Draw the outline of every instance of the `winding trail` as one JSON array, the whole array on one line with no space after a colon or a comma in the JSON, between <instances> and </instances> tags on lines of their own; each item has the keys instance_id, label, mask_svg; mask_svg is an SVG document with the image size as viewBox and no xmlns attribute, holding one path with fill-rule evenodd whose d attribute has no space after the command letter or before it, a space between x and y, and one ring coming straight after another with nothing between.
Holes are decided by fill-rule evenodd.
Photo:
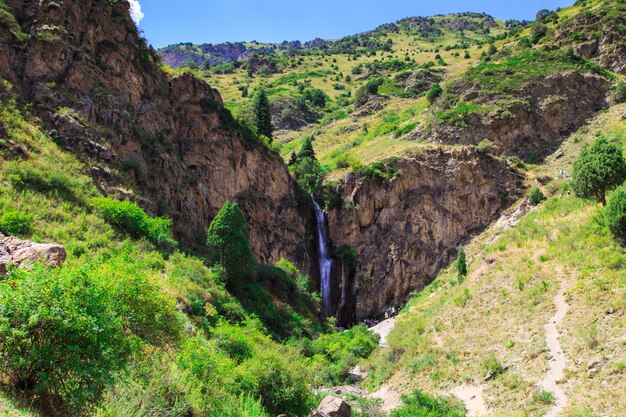
<instances>
[{"instance_id":1,"label":"winding trail","mask_svg":"<svg viewBox=\"0 0 626 417\"><path fill-rule=\"evenodd\" d=\"M468 417L473 417L484 416L488 414L488 409L486 406L483 395L484 386L480 385L468 385L459 386L451 392L464 403L466 408Z\"/></svg>"},{"instance_id":2,"label":"winding trail","mask_svg":"<svg viewBox=\"0 0 626 417\"><path fill-rule=\"evenodd\" d=\"M558 328L561 324L566 314L569 307L565 300L565 293L567 290L567 284L563 276L563 272L560 268L557 272L559 277L560 285L560 289L554 299L557 309L555 314L545 326L547 345L550 356L549 369L544 379L540 384L541 388L553 394L555 398L555 403L544 417L555 417L561 414L562 411L567 403L567 398L565 393L558 384L563 378L566 365L566 358L562 350L559 340L560 334Z\"/></svg>"},{"instance_id":3,"label":"winding trail","mask_svg":"<svg viewBox=\"0 0 626 417\"><path fill-rule=\"evenodd\" d=\"M368 398L380 399L382 402L381 409L384 413L388 413L393 410L402 406L401 396L397 391L385 384L383 384L379 390L368 395ZM392 317L383 321L369 329L372 332L380 336L379 342L379 346L383 348L387 347L387 337L394 328L396 324L396 318Z\"/></svg>"}]
</instances>

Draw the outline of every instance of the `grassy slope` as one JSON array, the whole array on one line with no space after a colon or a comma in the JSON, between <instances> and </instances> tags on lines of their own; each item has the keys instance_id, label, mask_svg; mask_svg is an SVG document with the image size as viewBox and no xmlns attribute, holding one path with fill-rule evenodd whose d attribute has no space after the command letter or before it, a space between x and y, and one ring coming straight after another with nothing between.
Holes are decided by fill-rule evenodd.
<instances>
[{"instance_id":1,"label":"grassy slope","mask_svg":"<svg viewBox=\"0 0 626 417\"><path fill-rule=\"evenodd\" d=\"M404 61L406 54L418 66L435 60L435 48L448 65L435 67L444 70L446 80L457 78L470 66L479 64L480 53L488 47L472 44L469 48L444 51L445 46L459 44L470 39L485 40L487 36L471 32L465 34L470 38L464 38L459 31L444 30L443 35L431 41L415 35L409 35L404 28L400 33L388 33L387 37L394 41L393 52L378 52L376 56L361 55L357 60L346 54L334 54L326 56L302 56L303 63L296 68L285 68L282 73L261 77L247 78L245 67L230 74L212 74L201 71L195 72L201 77L218 87L227 105L237 113L238 107L250 100L241 97L240 87L248 85L251 93L261 85L280 85L282 89L293 91L296 87L280 81L295 76L302 81L305 77L311 81L311 87L321 89L335 102L339 100L341 95L349 91L354 95L357 89L366 83L367 79L351 73L354 67L377 61L386 61L394 59ZM348 169L335 167L338 155L343 155L350 160L365 164L391 156L401 155L415 147L416 143L404 140L391 129L419 125L427 115L427 100L423 97L416 100L390 96L384 111L369 116L354 118L350 117L351 107L341 108L330 107L321 123L293 131L278 132L276 141L282 144L280 151L286 161L294 149L300 148L303 137L316 132L315 150L322 165L332 172L331 177L339 179ZM491 35L496 36L504 31L504 22L497 21L498 27L492 28ZM346 86L346 90L336 91L333 86L338 83ZM465 49L470 53L471 59L464 59ZM366 124L370 133L363 134L362 128ZM352 82L344 82L347 75L352 77ZM343 75L340 82L334 80L339 74ZM348 128L356 129L351 132L345 132ZM504 44L499 40L498 45Z\"/></svg>"},{"instance_id":2,"label":"grassy slope","mask_svg":"<svg viewBox=\"0 0 626 417\"><path fill-rule=\"evenodd\" d=\"M241 106L247 106L250 99L241 97L240 87L248 85L251 96L256 88L263 85L274 86L272 90L277 93L293 92L296 87L282 80L296 78L301 82L308 78L311 87L323 89L333 101L320 122L295 131L278 131L276 141L283 157L288 160L292 152L300 147L305 136L315 133L317 139L314 144L318 159L329 173L329 179L338 179L356 166L364 165L393 156L399 156L426 144L403 139L405 135L416 127L441 122L447 115L445 110L438 113L430 108L424 96L416 99L397 97L383 87L380 92L387 97L382 111L377 111L370 115L356 117L352 116L353 106L338 106L342 95L349 91L353 95L368 80L361 75L352 75L351 70L358 65L394 59L404 61L406 55L418 66L425 63L435 61L435 48L448 65L434 68L444 71L442 85L451 86L458 80L481 82L482 73L493 68L502 73L502 77L492 77L495 84L491 90L498 91L500 87L511 87L517 92L515 82L524 82L524 78L546 73L557 72L563 68L572 68L577 65L549 59L540 65L533 66L523 61L518 69L508 63L499 67L491 63L478 67L480 71L466 72L480 64L480 54L488 50L488 45L479 46L471 42L469 48L445 51L445 47L461 43L469 39L483 41L487 36L473 32L464 33L469 38L464 38L461 32L444 29L442 35L432 40L408 33L404 26L399 33L387 32L381 39L393 39L393 52L378 52L376 56L361 55L356 60L352 55L334 54L323 56L297 56L293 61L283 57L289 64L301 59L302 63L293 68L286 64L282 73L249 78L244 67L231 74L213 74L197 70L198 75L219 88L227 104L236 114ZM516 49L517 38L507 38L493 43L500 50L506 50L513 54L524 52ZM584 10L579 5L559 10L561 24ZM504 22L497 21L498 27L492 29L491 35L496 36L506 31ZM589 7L606 7L605 0L594 0ZM519 34L520 38L530 36L532 28L527 28ZM474 111L489 112L494 105L482 107ZM509 77L508 71L518 72L522 70L517 77ZM344 85L347 89L337 91L334 84ZM471 111L471 106L459 106L464 111ZM457 107L446 112L456 116ZM554 30L555 24L548 23L549 32ZM471 54L469 59L464 58L465 49ZM352 81L345 82L346 75L351 75ZM392 72L386 76L390 79L396 74ZM340 81L334 80L339 75Z\"/></svg>"},{"instance_id":3,"label":"grassy slope","mask_svg":"<svg viewBox=\"0 0 626 417\"><path fill-rule=\"evenodd\" d=\"M370 361L370 385L376 386L385 380L402 391L418 388L437 395L449 395L454 387L466 382L482 383L486 373L485 362L492 353L500 363L510 365L510 370L484 385L487 407L503 416L519 415L541 416L551 405L538 397L537 383L541 381L548 367L544 326L555 311L553 299L560 287L559 275L567 281L566 300L570 306L561 329L561 345L568 360L563 387L569 399L565 416L623 415L626 410L626 367L624 325L626 251L613 242L602 222L602 209L591 202L568 196L568 180L554 179L542 188L549 199L525 216L518 226L503 233L496 226L475 239L467 248L470 274L463 283L458 284L455 265L443 271L432 285L411 300L389 340L390 348L379 352ZM538 179L554 178L562 168L571 173L571 163L583 145L600 135L608 134L626 149L626 105L619 105L600 115L563 145L564 158L551 157L545 165L531 167L528 172L529 185L536 186ZM587 375L587 363L597 358L603 361L602 370L591 380ZM617 311L612 315L604 314L610 307Z\"/></svg>"}]
</instances>

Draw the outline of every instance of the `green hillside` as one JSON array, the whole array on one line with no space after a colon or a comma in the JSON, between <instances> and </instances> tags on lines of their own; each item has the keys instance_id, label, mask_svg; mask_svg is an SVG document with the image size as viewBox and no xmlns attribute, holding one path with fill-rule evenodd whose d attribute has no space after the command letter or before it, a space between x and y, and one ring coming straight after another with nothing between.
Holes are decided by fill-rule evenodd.
<instances>
[{"instance_id":1,"label":"green hillside","mask_svg":"<svg viewBox=\"0 0 626 417\"><path fill-rule=\"evenodd\" d=\"M584 177L590 183L608 173L622 180L607 190L608 207L582 195L572 180L575 161L600 139L618 160L626 150L626 3L622 0L579 0L568 9L540 12L535 22L503 21L475 13L409 18L343 39L291 44L228 43L248 55L239 61L209 45L178 44L160 51L185 64L177 68L166 67L144 42L103 40L93 45L109 62L69 47L84 73L69 64L60 79L32 87L17 76L36 83L48 67L25 68L10 52L27 62L30 38L54 37L47 50L100 31L99 25L79 35L53 25L28 35L18 28L40 10L55 16L64 6L56 3L0 2L0 74L13 64L23 72L0 78L0 237L63 245L68 255L62 266L52 267L42 261L10 267L0 278L0 417L303 417L311 414L328 393L352 405L351 417L422 417L507 416L616 417L626 415L626 247L626 203L618 199L625 187L620 167ZM358 237L368 228L409 238L406 254L386 242L367 242L391 266L384 277L356 276L360 253L352 246L330 243L338 302L356 302L344 294L382 285L385 278L403 280L403 256L427 257L412 238L422 233L437 243L435 233L458 236L451 245L436 243L436 261L424 262L423 283L404 292L400 281L392 290L404 302L385 342L366 325L387 319L398 303L388 300L377 317L321 318L322 227L343 215L354 217L344 227ZM489 196L504 201L483 223L474 220L490 201L471 202L476 190L490 180L469 178L479 163L510 177ZM125 56L145 72L146 85L129 76L128 84L153 88L117 102L117 90L99 85L96 74L123 74ZM208 227L175 235L172 224L182 218L185 202L204 209ZM300 268L268 247L286 235L303 248ZM233 192L216 215L206 208L226 181ZM94 2L112 14L94 18L115 27L119 1ZM260 92L267 94L274 135L260 135L265 108ZM268 221L272 210L288 212L302 224L288 225ZM397 164L406 155L420 174L407 179ZM265 229L255 240L244 209ZM169 195L142 195L151 186L185 198L166 200ZM396 216L399 230L388 230L376 220ZM119 160L109 141L138 159ZM268 264L255 257L252 242L266 250ZM420 150L472 149L460 156ZM10 13L16 3L29 9L28 17ZM259 190L250 190L254 177L268 177ZM383 196L381 205L352 196ZM96 101L81 92L86 85L99 93ZM220 91L224 107L212 93L201 79ZM182 240L207 233L206 244ZM145 151L152 164L140 165ZM275 195L280 204L263 205ZM450 205L448 193L461 197ZM177 109L167 114L164 103Z\"/></svg>"}]
</instances>

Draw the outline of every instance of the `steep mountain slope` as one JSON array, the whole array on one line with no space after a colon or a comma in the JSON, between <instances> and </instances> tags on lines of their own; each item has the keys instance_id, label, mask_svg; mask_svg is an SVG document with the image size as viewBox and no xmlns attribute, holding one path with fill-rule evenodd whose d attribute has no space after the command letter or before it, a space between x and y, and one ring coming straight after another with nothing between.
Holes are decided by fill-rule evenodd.
<instances>
[{"instance_id":1,"label":"steep mountain slope","mask_svg":"<svg viewBox=\"0 0 626 417\"><path fill-rule=\"evenodd\" d=\"M562 416L620 416L625 412L623 338L624 300L624 249L612 241L605 224L601 207L570 194L569 180L560 175L560 170L570 173L571 163L581 148L599 136L606 136L624 148L626 136L625 105L618 105L599 115L564 143L557 157L548 157L546 164L528 170L528 181L541 186L548 199L536 208L521 202L528 214L520 219L518 207L513 208L502 220L467 245L469 273L466 279L458 279L456 264L441 272L434 282L413 298L396 321L396 327L388 338L388 348L382 349L370 360L368 385L375 386L387 380L387 387L404 392L416 388L432 394L471 400L464 392L481 392L489 415L526 416L542 416L559 404ZM551 369L562 363L565 375L556 378L563 395L557 403L557 390L548 384ZM556 350L546 332L554 323L562 354ZM552 318L560 310L563 319ZM486 380L489 371L496 375Z\"/></svg>"},{"instance_id":2,"label":"steep mountain slope","mask_svg":"<svg viewBox=\"0 0 626 417\"><path fill-rule=\"evenodd\" d=\"M187 246L204 243L207 226L226 200L237 200L243 208L249 223L254 251L262 261L278 261L282 256L307 269L309 264L304 241L305 227L297 208L294 184L281 160L235 122L227 111L223 110L219 93L204 83L188 75L170 79L158 66L158 56L139 36L124 1L110 2L99 0L65 2L63 6L53 2L37 3L11 0L2 5L5 20L11 20L12 25L3 25L1 30L0 75L11 82L24 101L34 104L57 143L82 155L83 160L91 162L90 171L106 194L118 195L140 201L154 214L168 215L174 219L177 235Z\"/></svg>"}]
</instances>

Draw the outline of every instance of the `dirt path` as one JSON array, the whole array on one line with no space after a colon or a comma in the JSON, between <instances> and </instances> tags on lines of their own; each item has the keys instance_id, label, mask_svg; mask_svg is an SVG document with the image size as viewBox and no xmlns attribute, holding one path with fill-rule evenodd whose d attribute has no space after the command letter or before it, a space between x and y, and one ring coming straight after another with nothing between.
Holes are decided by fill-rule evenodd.
<instances>
[{"instance_id":1,"label":"dirt path","mask_svg":"<svg viewBox=\"0 0 626 417\"><path fill-rule=\"evenodd\" d=\"M395 326L396 320L395 318L391 318L381 322L377 325L370 328L369 330L374 333L380 335L379 346L386 347L387 345L386 341L388 336Z\"/></svg>"},{"instance_id":2,"label":"dirt path","mask_svg":"<svg viewBox=\"0 0 626 417\"><path fill-rule=\"evenodd\" d=\"M483 394L483 385L463 385L456 388L452 393L464 402L467 412L467 416L470 417L486 416L488 414L488 410L485 404Z\"/></svg>"},{"instance_id":3,"label":"dirt path","mask_svg":"<svg viewBox=\"0 0 626 417\"><path fill-rule=\"evenodd\" d=\"M401 397L399 393L384 383L379 390L368 395L368 398L373 398L382 400L381 412L387 413L402 406ZM396 323L396 318L394 317L383 321L369 329L372 332L380 336L379 345L382 348L387 347L387 337L394 328Z\"/></svg>"},{"instance_id":4,"label":"dirt path","mask_svg":"<svg viewBox=\"0 0 626 417\"><path fill-rule=\"evenodd\" d=\"M383 385L379 390L369 395L368 398L373 398L382 400L382 404L381 409L384 413L388 413L393 410L401 407L402 405L401 397L399 393L386 385Z\"/></svg>"},{"instance_id":5,"label":"dirt path","mask_svg":"<svg viewBox=\"0 0 626 417\"><path fill-rule=\"evenodd\" d=\"M544 379L540 384L541 388L552 393L555 398L555 403L544 417L555 417L561 414L567 402L567 398L564 391L561 388L558 383L563 377L566 364L566 358L561 348L559 340L560 334L558 329L562 322L569 307L565 300L565 293L567 290L567 285L562 270L557 270L560 283L560 289L554 300L557 309L555 314L545 326L547 343L550 356L549 369Z\"/></svg>"}]
</instances>

